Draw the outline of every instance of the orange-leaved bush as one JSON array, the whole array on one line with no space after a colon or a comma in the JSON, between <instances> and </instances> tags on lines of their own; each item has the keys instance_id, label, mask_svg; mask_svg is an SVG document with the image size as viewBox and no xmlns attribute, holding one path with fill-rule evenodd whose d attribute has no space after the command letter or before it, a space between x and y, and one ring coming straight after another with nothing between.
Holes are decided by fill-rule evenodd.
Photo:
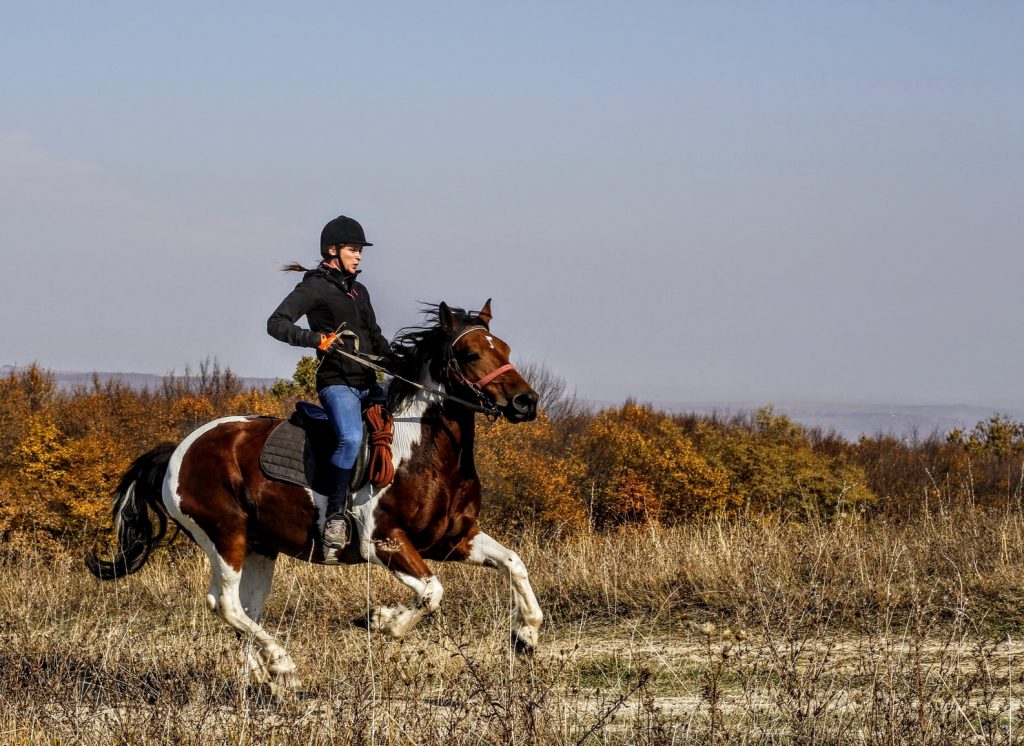
<instances>
[{"instance_id":1,"label":"orange-leaved bush","mask_svg":"<svg viewBox=\"0 0 1024 746\"><path fill-rule=\"evenodd\" d=\"M629 402L619 408L605 410L597 414L574 440L570 451L585 465L584 492L597 526L654 521L672 523L730 510L740 503L730 488L728 474L724 469L709 464L695 448L680 426L664 413L655 411L650 407Z\"/></svg>"},{"instance_id":2,"label":"orange-leaved bush","mask_svg":"<svg viewBox=\"0 0 1024 746\"><path fill-rule=\"evenodd\" d=\"M198 395L183 395L172 404L169 416L169 424L177 430L179 437L183 437L205 423L213 419L215 410L208 398Z\"/></svg>"},{"instance_id":3,"label":"orange-leaved bush","mask_svg":"<svg viewBox=\"0 0 1024 746\"><path fill-rule=\"evenodd\" d=\"M537 525L548 530L573 531L586 526L586 516L579 493L584 467L574 456L565 453L548 418L542 412L535 421L513 424L503 420L479 428L476 452L476 463L483 487L485 519L489 525L499 523L508 528L521 528L527 525Z\"/></svg>"},{"instance_id":4,"label":"orange-leaved bush","mask_svg":"<svg viewBox=\"0 0 1024 746\"><path fill-rule=\"evenodd\" d=\"M283 417L283 409L281 400L263 390L255 389L235 395L226 400L223 415L256 415L276 417Z\"/></svg>"},{"instance_id":5,"label":"orange-leaved bush","mask_svg":"<svg viewBox=\"0 0 1024 746\"><path fill-rule=\"evenodd\" d=\"M804 430L784 416L775 415L771 407L760 408L748 421L725 425L702 422L694 427L694 438L707 457L728 471L733 488L748 511L822 515L858 508L872 503L876 498L868 486L864 469L843 456L831 456L814 450Z\"/></svg>"}]
</instances>

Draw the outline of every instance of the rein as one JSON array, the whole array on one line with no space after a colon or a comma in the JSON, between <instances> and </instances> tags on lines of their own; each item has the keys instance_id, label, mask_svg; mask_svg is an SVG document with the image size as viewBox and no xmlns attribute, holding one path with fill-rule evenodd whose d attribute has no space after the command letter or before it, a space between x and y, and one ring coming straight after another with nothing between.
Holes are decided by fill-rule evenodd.
<instances>
[{"instance_id":1,"label":"rein","mask_svg":"<svg viewBox=\"0 0 1024 746\"><path fill-rule=\"evenodd\" d=\"M339 347L331 346L328 351L339 354L375 371L383 373L393 378L430 394L440 397L444 400L451 401L475 412L483 414L492 421L499 419L501 415L500 411L495 404L486 399L479 387L484 385L502 372L515 367L510 364L501 367L495 372L486 376L475 384L467 380L451 359L449 362L449 374L454 370L457 374L456 381L464 383L474 391L480 400L480 404L465 400L443 391L425 386L417 382L404 378L369 360L370 356L364 353L355 354ZM472 327L452 341L452 345L467 332L476 329L486 329L483 327Z\"/></svg>"}]
</instances>

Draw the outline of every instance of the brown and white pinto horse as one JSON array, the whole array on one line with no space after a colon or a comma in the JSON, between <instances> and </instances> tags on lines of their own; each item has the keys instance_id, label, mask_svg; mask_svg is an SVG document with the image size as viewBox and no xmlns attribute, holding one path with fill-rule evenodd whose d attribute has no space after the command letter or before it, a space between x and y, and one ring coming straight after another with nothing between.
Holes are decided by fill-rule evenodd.
<instances>
[{"instance_id":1,"label":"brown and white pinto horse","mask_svg":"<svg viewBox=\"0 0 1024 746\"><path fill-rule=\"evenodd\" d=\"M139 570L165 531L168 516L206 552L212 569L206 604L230 626L255 640L259 659L250 656L250 666L257 680L283 687L298 686L294 662L280 641L259 624L279 553L318 564L373 563L384 566L415 593L413 605L369 609L369 627L399 638L440 605L443 587L424 560L461 561L503 570L510 579L516 606L513 636L517 650L533 650L543 618L521 558L477 527L482 493L473 458L475 412L463 406L395 380L389 390L389 405L395 420L393 452L396 475L389 488L362 487L351 500L355 538L342 552L320 544L326 496L265 477L258 462L264 442L279 420L247 416L225 417L202 426L176 446L164 445L138 458L122 479L115 495L114 523L119 547L110 562L90 553L85 562L97 578L113 579ZM477 315L441 304L427 312L428 326L403 331L394 342L397 375L461 398L479 401L515 423L536 417L537 394L509 362L509 345L489 332L490 300ZM154 532L146 506L154 509L160 524Z\"/></svg>"}]
</instances>

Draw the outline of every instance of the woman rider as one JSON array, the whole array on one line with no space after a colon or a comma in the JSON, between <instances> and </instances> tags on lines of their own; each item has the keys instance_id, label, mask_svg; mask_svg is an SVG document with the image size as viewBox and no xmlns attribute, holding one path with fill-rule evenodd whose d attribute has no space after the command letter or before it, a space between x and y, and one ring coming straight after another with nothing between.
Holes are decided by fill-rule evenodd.
<instances>
[{"instance_id":1,"label":"woman rider","mask_svg":"<svg viewBox=\"0 0 1024 746\"><path fill-rule=\"evenodd\" d=\"M330 460L334 474L333 489L328 498L322 539L325 545L341 549L348 541L348 522L344 512L351 475L362 436L361 404L370 394L376 383L374 371L345 356L328 352L332 345L341 346L348 352L354 352L353 334L360 351L385 356L390 353L390 345L380 332L366 287L356 280L364 246L368 246L362 226L352 218L339 216L326 224L321 234L320 248L323 261L311 271L297 264L285 266L284 271L306 271L303 279L270 316L267 323L268 334L293 346L316 348L320 363L316 377L317 392L337 437L337 446ZM310 329L300 328L295 322L305 314Z\"/></svg>"}]
</instances>

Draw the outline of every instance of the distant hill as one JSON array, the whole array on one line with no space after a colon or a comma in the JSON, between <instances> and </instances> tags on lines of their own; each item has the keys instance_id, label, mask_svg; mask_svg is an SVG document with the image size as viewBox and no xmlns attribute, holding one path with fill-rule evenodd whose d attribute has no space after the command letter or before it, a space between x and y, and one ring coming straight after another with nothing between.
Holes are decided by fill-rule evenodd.
<instances>
[{"instance_id":1,"label":"distant hill","mask_svg":"<svg viewBox=\"0 0 1024 746\"><path fill-rule=\"evenodd\" d=\"M888 434L901 438L911 438L915 433L922 438L934 433L944 435L956 428L970 429L980 421L987 419L998 412L1024 422L1024 409L1009 407L995 408L972 405L931 405L812 403L793 403L782 402L773 404L774 411L802 425L835 432L852 442L864 435ZM669 412L694 412L700 414L717 413L724 416L745 412L752 412L766 404L750 402L728 403L707 403L653 402L654 406Z\"/></svg>"},{"instance_id":2,"label":"distant hill","mask_svg":"<svg viewBox=\"0 0 1024 746\"><path fill-rule=\"evenodd\" d=\"M124 372L89 372L57 371L49 370L54 379L58 389L69 389L78 386L87 386L91 384L94 378L98 378L101 383L105 383L111 380L118 380L135 389L141 389L145 388L154 389L161 387L166 376L153 374ZM278 379L274 378L239 377L238 378L245 387L269 388ZM10 365L2 365L0 369L0 375L6 376L19 369ZM181 373L176 376L182 377Z\"/></svg>"}]
</instances>

